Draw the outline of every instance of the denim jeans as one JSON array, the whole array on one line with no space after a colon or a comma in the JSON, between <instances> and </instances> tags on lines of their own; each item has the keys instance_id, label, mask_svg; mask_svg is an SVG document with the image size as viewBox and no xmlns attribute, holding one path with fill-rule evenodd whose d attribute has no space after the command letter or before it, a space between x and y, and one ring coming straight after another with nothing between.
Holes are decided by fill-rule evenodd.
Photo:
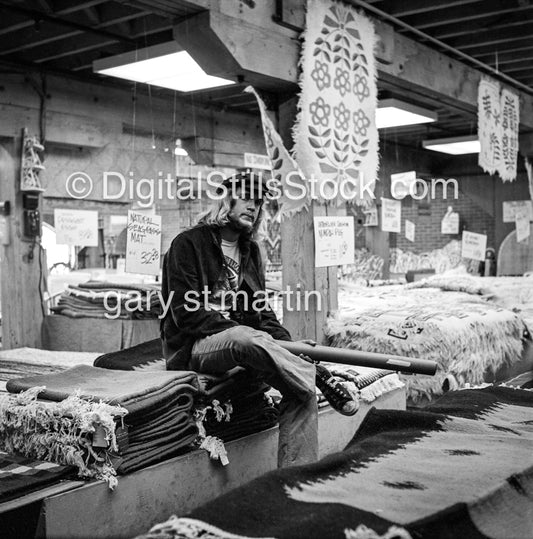
<instances>
[{"instance_id":1,"label":"denim jeans","mask_svg":"<svg viewBox=\"0 0 533 539\"><path fill-rule=\"evenodd\" d=\"M246 326L237 326L198 340L193 346L190 365L191 369L199 373L214 374L222 373L236 366L241 366L259 373L266 383L279 390L283 397L280 406L280 415L278 457L278 467L305 464L316 461L318 457L318 417L315 387L315 366L282 348L269 334Z\"/></svg>"}]
</instances>

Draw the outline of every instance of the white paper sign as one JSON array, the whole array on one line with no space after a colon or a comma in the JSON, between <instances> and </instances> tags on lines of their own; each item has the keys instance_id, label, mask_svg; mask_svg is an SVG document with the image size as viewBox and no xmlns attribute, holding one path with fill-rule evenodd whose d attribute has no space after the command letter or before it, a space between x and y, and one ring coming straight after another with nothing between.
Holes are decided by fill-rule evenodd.
<instances>
[{"instance_id":1,"label":"white paper sign","mask_svg":"<svg viewBox=\"0 0 533 539\"><path fill-rule=\"evenodd\" d=\"M337 265L351 264L355 261L354 238L354 218L350 216L342 216L340 217L328 216L314 218L315 258L315 267L323 267Z\"/></svg>"},{"instance_id":2,"label":"white paper sign","mask_svg":"<svg viewBox=\"0 0 533 539\"><path fill-rule=\"evenodd\" d=\"M271 161L268 155L257 154L251 153L244 153L244 166L248 168L252 168L266 170L271 170L272 166Z\"/></svg>"},{"instance_id":3,"label":"white paper sign","mask_svg":"<svg viewBox=\"0 0 533 539\"><path fill-rule=\"evenodd\" d=\"M441 234L459 234L459 215L457 212L453 212L450 207L447 212L443 218L441 222Z\"/></svg>"},{"instance_id":4,"label":"white paper sign","mask_svg":"<svg viewBox=\"0 0 533 539\"><path fill-rule=\"evenodd\" d=\"M363 225L364 226L366 227L371 226L378 226L378 211L376 206L372 206L367 209L362 211L364 212L365 217L365 221Z\"/></svg>"},{"instance_id":5,"label":"white paper sign","mask_svg":"<svg viewBox=\"0 0 533 539\"><path fill-rule=\"evenodd\" d=\"M397 200L382 198L381 227L383 231L399 233L401 232L401 201Z\"/></svg>"},{"instance_id":6,"label":"white paper sign","mask_svg":"<svg viewBox=\"0 0 533 539\"><path fill-rule=\"evenodd\" d=\"M137 273L151 275L158 275L160 270L161 228L161 216L129 210L128 215L125 272L130 273Z\"/></svg>"},{"instance_id":7,"label":"white paper sign","mask_svg":"<svg viewBox=\"0 0 533 539\"><path fill-rule=\"evenodd\" d=\"M511 223L515 221L515 216L517 208L526 207L527 209L527 214L530 221L533 221L533 202L530 200L521 200L517 201L504 201L502 205L503 209L503 223Z\"/></svg>"},{"instance_id":8,"label":"white paper sign","mask_svg":"<svg viewBox=\"0 0 533 539\"><path fill-rule=\"evenodd\" d=\"M466 231L463 231L461 257L471 259L482 261L485 260L485 256L487 240L487 236L483 234L479 234Z\"/></svg>"},{"instance_id":9,"label":"white paper sign","mask_svg":"<svg viewBox=\"0 0 533 539\"><path fill-rule=\"evenodd\" d=\"M391 174L391 194L393 198L399 200L404 198L408 195L411 195L416 192L416 171L410 171L406 172Z\"/></svg>"},{"instance_id":10,"label":"white paper sign","mask_svg":"<svg viewBox=\"0 0 533 539\"><path fill-rule=\"evenodd\" d=\"M56 232L56 244L60 244L83 247L88 246L98 246L98 212L96 211L61 209L54 209L54 224Z\"/></svg>"},{"instance_id":11,"label":"white paper sign","mask_svg":"<svg viewBox=\"0 0 533 539\"><path fill-rule=\"evenodd\" d=\"M516 239L517 242L522 242L528 239L530 235L530 221L528 209L526 206L522 206L517 208L515 212Z\"/></svg>"},{"instance_id":12,"label":"white paper sign","mask_svg":"<svg viewBox=\"0 0 533 539\"><path fill-rule=\"evenodd\" d=\"M415 240L415 223L409 220L405 220L405 236L409 241L414 242Z\"/></svg>"}]
</instances>

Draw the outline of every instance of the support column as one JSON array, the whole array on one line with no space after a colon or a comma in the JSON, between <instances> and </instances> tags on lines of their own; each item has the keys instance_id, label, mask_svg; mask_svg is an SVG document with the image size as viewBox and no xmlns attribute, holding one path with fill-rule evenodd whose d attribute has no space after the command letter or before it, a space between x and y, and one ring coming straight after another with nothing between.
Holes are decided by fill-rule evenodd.
<instances>
[{"instance_id":1,"label":"support column","mask_svg":"<svg viewBox=\"0 0 533 539\"><path fill-rule=\"evenodd\" d=\"M281 224L281 248L283 268L282 273L282 288L291 291L292 310L288 309L288 301L284 301L283 324L295 340L306 338L313 339L319 343L324 343L324 327L329 313L337 310L337 266L329 268L315 268L313 216L335 215L337 211L313 201L308 211L302 211L290 218L284 218ZM295 97L279 105L278 116L278 129L287 149L292 148L293 144L291 131L296 115L297 98ZM301 294L301 310L295 310L295 296L299 289ZM320 294L320 301L317 301L315 294L310 294L310 300L305 302L305 294L315 291Z\"/></svg>"},{"instance_id":2,"label":"support column","mask_svg":"<svg viewBox=\"0 0 533 539\"><path fill-rule=\"evenodd\" d=\"M22 196L20 189L20 169L22 145L21 137L2 139L0 146L0 201L10 201L11 211L7 220L9 224L9 234L6 245L0 245L0 276L1 286L0 290L2 325L2 349L10 349L20 347L41 348L41 329L43 318L40 287L41 278L46 270L39 241L35 242L23 237L23 219Z\"/></svg>"}]
</instances>

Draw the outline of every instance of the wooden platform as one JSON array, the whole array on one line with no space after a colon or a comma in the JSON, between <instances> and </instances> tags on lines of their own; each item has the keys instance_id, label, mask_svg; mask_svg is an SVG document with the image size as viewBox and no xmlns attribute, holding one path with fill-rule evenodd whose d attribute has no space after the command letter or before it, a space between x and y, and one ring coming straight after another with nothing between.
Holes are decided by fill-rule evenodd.
<instances>
[{"instance_id":1,"label":"wooden platform","mask_svg":"<svg viewBox=\"0 0 533 539\"><path fill-rule=\"evenodd\" d=\"M45 496L41 504L37 536L50 539L69 538L129 538L148 530L151 525L166 519L172 514L182 515L223 493L271 470L276 468L278 428L273 428L226 444L230 464L224 468L218 461L212 461L204 450L195 451L160 463L128 475L119 477L119 486L112 492L104 482L87 483L82 486L76 485L68 491ZM354 417L343 417L329 407L319 412L319 440L321 457L343 448L351 438L368 411L373 406L380 408L405 409L405 389L396 389L377 399L370 404L362 403L359 411Z\"/></svg>"}]
</instances>

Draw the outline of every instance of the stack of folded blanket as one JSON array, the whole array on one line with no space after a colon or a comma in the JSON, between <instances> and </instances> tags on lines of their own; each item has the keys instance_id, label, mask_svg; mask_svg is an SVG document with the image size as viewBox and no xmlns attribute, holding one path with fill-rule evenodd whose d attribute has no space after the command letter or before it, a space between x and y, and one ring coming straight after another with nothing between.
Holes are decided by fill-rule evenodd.
<instances>
[{"instance_id":1,"label":"stack of folded blanket","mask_svg":"<svg viewBox=\"0 0 533 539\"><path fill-rule=\"evenodd\" d=\"M258 378L241 368L235 368L224 376L199 375L200 386L201 390L198 401L199 406L197 414L201 420L207 436L214 436L226 442L273 427L279 422L279 412L272 399L267 394L270 387Z\"/></svg>"},{"instance_id":2,"label":"stack of folded blanket","mask_svg":"<svg viewBox=\"0 0 533 539\"><path fill-rule=\"evenodd\" d=\"M53 312L75 318L107 318L130 319L146 319L157 318L162 312L160 288L158 285L119 284L96 281L91 281L75 286L70 284L60 298L57 305L51 308Z\"/></svg>"},{"instance_id":3,"label":"stack of folded blanket","mask_svg":"<svg viewBox=\"0 0 533 539\"><path fill-rule=\"evenodd\" d=\"M221 375L198 375L199 387L195 405L197 409L196 416L201 430L205 429L205 435L218 437L225 442L275 426L278 421L279 413L272 400L266 396L269 386L242 368L238 367ZM103 355L96 359L94 365L101 368L141 371L156 371L165 370L166 366L162 354L161 339L156 339L124 350Z\"/></svg>"},{"instance_id":4,"label":"stack of folded blanket","mask_svg":"<svg viewBox=\"0 0 533 539\"><path fill-rule=\"evenodd\" d=\"M7 384L8 392L17 393L38 386L42 387L39 398L47 401L62 402L75 396L92 403L105 403L123 411L123 417L104 436L104 442L100 438L99 443L114 469L119 473L127 473L181 453L190 448L199 433L193 417L193 401L198 389L197 375L188 371L131 372L110 370L81 365L59 373L10 380ZM116 436L117 444L108 443ZM52 441L55 433L50 433Z\"/></svg>"}]
</instances>

